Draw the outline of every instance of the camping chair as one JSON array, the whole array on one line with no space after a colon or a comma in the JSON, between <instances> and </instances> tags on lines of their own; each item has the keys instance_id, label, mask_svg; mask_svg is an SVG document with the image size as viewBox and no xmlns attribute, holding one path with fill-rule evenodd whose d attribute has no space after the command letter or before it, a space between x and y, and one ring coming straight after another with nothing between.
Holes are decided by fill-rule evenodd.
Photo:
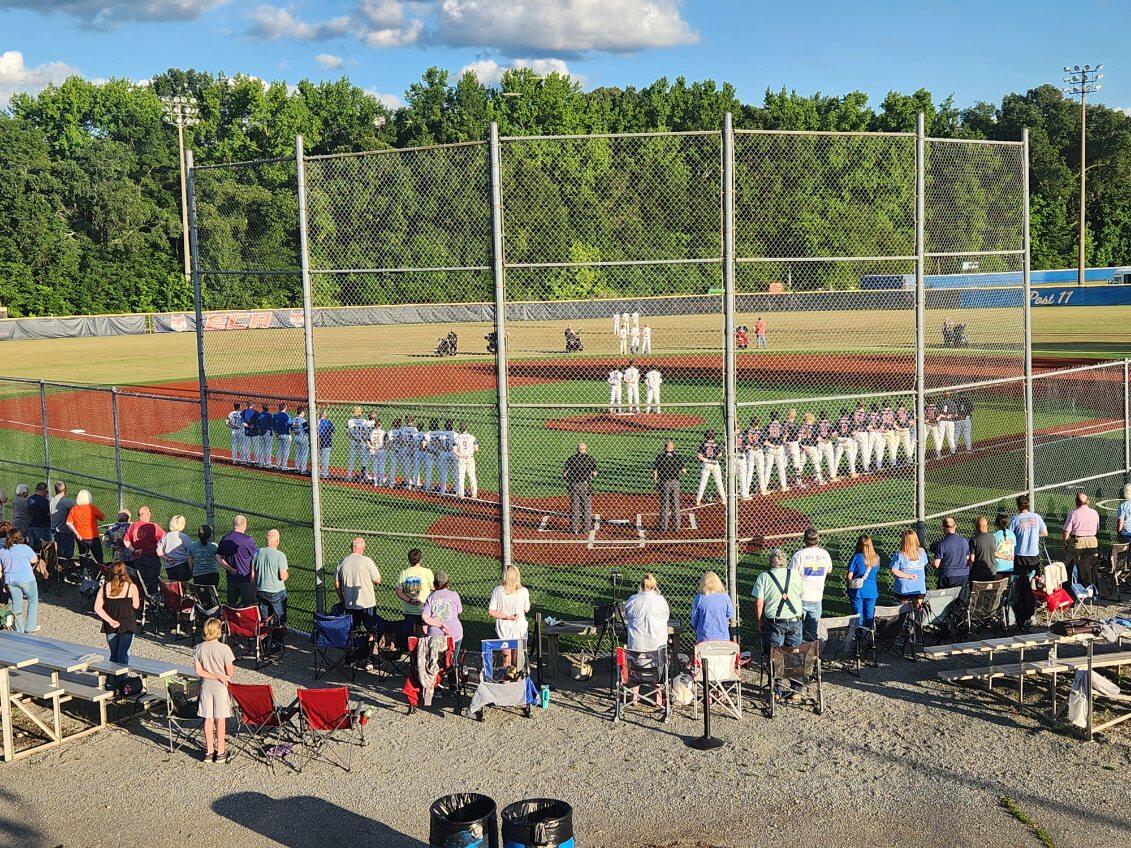
<instances>
[{"instance_id":1,"label":"camping chair","mask_svg":"<svg viewBox=\"0 0 1131 848\"><path fill-rule=\"evenodd\" d=\"M1009 578L1005 577L992 581L971 581L968 600L965 609L964 633L963 638L969 638L971 634L996 625L1003 633L1007 627L1003 602L1008 592Z\"/></svg>"},{"instance_id":2,"label":"camping chair","mask_svg":"<svg viewBox=\"0 0 1131 848\"><path fill-rule=\"evenodd\" d=\"M446 647L438 656L439 667L434 679L434 689L451 691L455 702L454 710L457 716L462 709L462 693L459 678L459 663L455 653L454 640L449 635L446 639ZM423 688L420 683L418 653L422 641L421 637L409 637L408 644L411 661L408 666L403 691L409 706L408 713L414 713L420 704L420 698ZM448 685L444 685L447 679Z\"/></svg>"},{"instance_id":3,"label":"camping chair","mask_svg":"<svg viewBox=\"0 0 1131 848\"><path fill-rule=\"evenodd\" d=\"M692 662L692 710L694 718L698 719L700 703L706 709L716 705L726 714L738 720L742 719L742 680L740 668L740 645L735 642L720 640L708 640L695 644ZM707 664L709 691L703 691L702 667Z\"/></svg>"},{"instance_id":4,"label":"camping chair","mask_svg":"<svg viewBox=\"0 0 1131 848\"><path fill-rule=\"evenodd\" d=\"M924 602L926 613L923 622L923 629L926 634L935 638L938 643L953 638L957 630L957 626L962 619L962 597L964 593L964 587L950 587L927 591Z\"/></svg>"},{"instance_id":5,"label":"camping chair","mask_svg":"<svg viewBox=\"0 0 1131 848\"><path fill-rule=\"evenodd\" d=\"M237 745L241 745L241 733L244 737L241 747L250 755L267 759L273 767L276 757L272 757L271 751L278 748L294 727L293 720L297 713L297 706L281 707L275 705L273 689L269 684L242 684L228 683L228 691L234 703L234 714L237 724L234 738ZM250 746L259 743L257 753Z\"/></svg>"},{"instance_id":6,"label":"camping chair","mask_svg":"<svg viewBox=\"0 0 1131 848\"><path fill-rule=\"evenodd\" d=\"M1103 596L1115 600L1119 600L1122 587L1131 583L1131 559L1128 555L1131 544L1117 542L1112 544L1109 557L1105 559L1101 557L1097 567L1099 572L1100 586Z\"/></svg>"},{"instance_id":7,"label":"camping chair","mask_svg":"<svg viewBox=\"0 0 1131 848\"><path fill-rule=\"evenodd\" d=\"M314 759L320 759L337 764L347 772L351 770L354 741L361 746L367 745L364 735L365 716L359 709L350 707L348 687L339 687L319 689L297 688L297 704L300 730L305 756L296 767L299 772ZM343 756L338 756L338 748L343 749Z\"/></svg>"},{"instance_id":8,"label":"camping chair","mask_svg":"<svg viewBox=\"0 0 1131 848\"><path fill-rule=\"evenodd\" d=\"M1062 587L1067 580L1067 569L1063 562L1057 561L1048 563L1036 580L1037 585L1033 592L1038 607L1037 617L1042 619L1046 626L1055 621L1067 619L1072 617L1071 611L1074 605L1072 598Z\"/></svg>"},{"instance_id":9,"label":"camping chair","mask_svg":"<svg viewBox=\"0 0 1131 848\"><path fill-rule=\"evenodd\" d=\"M874 639L871 638L872 631L859 625L859 615L836 617L822 617L818 623L818 640L821 644L820 653L823 665L827 668L833 665L859 678L862 662L862 650L871 650L874 665L875 659Z\"/></svg>"},{"instance_id":10,"label":"camping chair","mask_svg":"<svg viewBox=\"0 0 1131 848\"><path fill-rule=\"evenodd\" d=\"M233 607L223 604L220 611L225 635L225 641L231 645L238 659L253 657L257 669L274 660L270 654L270 639L279 628L275 627L273 615L263 619L258 605L243 607Z\"/></svg>"},{"instance_id":11,"label":"camping chair","mask_svg":"<svg viewBox=\"0 0 1131 848\"><path fill-rule=\"evenodd\" d=\"M157 609L160 618L172 623L172 632L179 637L186 635L181 628L181 623L186 622L191 626L193 622L193 613L194 601L186 595L185 584L178 581L169 581L161 580L158 587L161 598L161 606Z\"/></svg>"},{"instance_id":12,"label":"camping chair","mask_svg":"<svg viewBox=\"0 0 1131 848\"><path fill-rule=\"evenodd\" d=\"M616 667L614 722L620 721L626 707L639 703L658 708L662 711L664 723L671 717L671 694L669 665L666 645L658 649L651 651L637 651L619 647L615 649L614 659Z\"/></svg>"},{"instance_id":13,"label":"camping chair","mask_svg":"<svg viewBox=\"0 0 1131 848\"><path fill-rule=\"evenodd\" d=\"M154 595L148 594L145 582L142 579L140 572L132 566L127 565L127 573L133 583L137 586L139 593L140 606L135 615L140 632L144 632L151 616L156 616L156 612L163 605L160 592Z\"/></svg>"},{"instance_id":14,"label":"camping chair","mask_svg":"<svg viewBox=\"0 0 1131 848\"><path fill-rule=\"evenodd\" d=\"M518 707L527 719L533 715L533 706L538 700L538 694L529 676L529 663L525 639L486 639L481 641L481 650L479 656L479 667L466 672L463 679L468 679L478 674L478 684L466 710L479 721L485 721L484 710L486 706ZM505 661L509 654L510 662Z\"/></svg>"},{"instance_id":15,"label":"camping chair","mask_svg":"<svg viewBox=\"0 0 1131 848\"><path fill-rule=\"evenodd\" d=\"M823 698L820 651L820 641L814 641L793 647L771 646L769 654L769 662L767 691L768 717L775 718L776 704L779 699L790 700L798 696L812 704L817 715L823 713ZM777 680L789 680L790 689L779 694Z\"/></svg>"},{"instance_id":16,"label":"camping chair","mask_svg":"<svg viewBox=\"0 0 1131 848\"><path fill-rule=\"evenodd\" d=\"M197 715L202 681L198 678L186 678L174 677L161 680L166 689L166 722L168 731L169 751L173 752L190 743L198 744L204 720Z\"/></svg>"},{"instance_id":17,"label":"camping chair","mask_svg":"<svg viewBox=\"0 0 1131 848\"><path fill-rule=\"evenodd\" d=\"M339 615L331 615L315 613L311 635L311 641L315 660L314 673L315 680L343 666L347 668L351 680L356 679L356 670L352 664L368 646L368 635L354 634L354 618L347 613Z\"/></svg>"},{"instance_id":18,"label":"camping chair","mask_svg":"<svg viewBox=\"0 0 1131 848\"><path fill-rule=\"evenodd\" d=\"M416 637L407 635L407 631L403 630L400 622L379 622L379 628L375 635L376 639L370 660L374 670L380 670L387 676L397 676L408 675L414 662L410 645L415 644L411 640Z\"/></svg>"},{"instance_id":19,"label":"camping chair","mask_svg":"<svg viewBox=\"0 0 1131 848\"><path fill-rule=\"evenodd\" d=\"M197 643L199 634L202 630L204 622L213 617L219 617L221 604L217 586L189 582L184 585L192 602L190 635L193 647Z\"/></svg>"}]
</instances>

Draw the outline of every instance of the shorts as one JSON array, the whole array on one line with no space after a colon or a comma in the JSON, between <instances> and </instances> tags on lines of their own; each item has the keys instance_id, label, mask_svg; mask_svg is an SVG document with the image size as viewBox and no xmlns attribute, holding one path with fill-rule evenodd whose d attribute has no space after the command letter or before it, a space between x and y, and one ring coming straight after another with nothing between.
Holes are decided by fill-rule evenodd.
<instances>
[{"instance_id":1,"label":"shorts","mask_svg":"<svg viewBox=\"0 0 1131 848\"><path fill-rule=\"evenodd\" d=\"M225 719L231 717L231 711L229 695L226 688L210 688L201 689L197 716L202 718Z\"/></svg>"}]
</instances>

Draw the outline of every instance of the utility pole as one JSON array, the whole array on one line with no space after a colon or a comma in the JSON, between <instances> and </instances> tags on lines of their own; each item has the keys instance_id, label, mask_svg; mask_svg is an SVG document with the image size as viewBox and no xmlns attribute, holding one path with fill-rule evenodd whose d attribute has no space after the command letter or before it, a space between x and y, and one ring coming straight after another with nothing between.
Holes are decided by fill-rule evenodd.
<instances>
[{"instance_id":1,"label":"utility pole","mask_svg":"<svg viewBox=\"0 0 1131 848\"><path fill-rule=\"evenodd\" d=\"M184 134L184 129L197 123L199 111L195 99L187 96L178 95L160 97L164 110L164 117L167 122L176 126L178 134L183 245L184 267L184 275L186 282L191 284L190 245L186 180L186 164Z\"/></svg>"},{"instance_id":2,"label":"utility pole","mask_svg":"<svg viewBox=\"0 0 1131 848\"><path fill-rule=\"evenodd\" d=\"M1064 66L1064 82L1068 84L1063 90L1063 94L1079 95L1081 108L1080 137L1079 219L1078 250L1078 286L1083 286L1085 281L1086 203L1085 199L1086 175L1086 94L1098 92L1101 87L1098 81L1103 78L1102 63L1094 66L1086 65Z\"/></svg>"}]
</instances>

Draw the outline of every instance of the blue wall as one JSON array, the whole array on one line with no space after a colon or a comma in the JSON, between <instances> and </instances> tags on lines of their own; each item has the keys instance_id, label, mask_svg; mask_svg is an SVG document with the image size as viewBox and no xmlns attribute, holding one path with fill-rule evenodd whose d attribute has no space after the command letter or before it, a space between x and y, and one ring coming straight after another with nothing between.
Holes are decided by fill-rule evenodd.
<instances>
[{"instance_id":1,"label":"blue wall","mask_svg":"<svg viewBox=\"0 0 1131 848\"><path fill-rule=\"evenodd\" d=\"M1032 289L1032 303L1034 307L1055 307L1131 305L1131 286L1089 287L1042 287ZM961 292L960 308L992 308L1021 307L1023 292L1017 290L1003 291L965 290Z\"/></svg>"},{"instance_id":2,"label":"blue wall","mask_svg":"<svg viewBox=\"0 0 1131 848\"><path fill-rule=\"evenodd\" d=\"M926 288L937 289L1002 286L1022 286L1022 275L1020 271L970 273L937 275L925 274L924 283ZM914 289L915 283L914 275L866 275L861 278L861 288L866 290L885 289ZM1034 285L1063 283L1074 284L1078 278L1078 269L1056 269L1031 272L1031 281ZM1116 269L1112 267L1102 268L1085 268L1085 282L1111 282Z\"/></svg>"}]
</instances>

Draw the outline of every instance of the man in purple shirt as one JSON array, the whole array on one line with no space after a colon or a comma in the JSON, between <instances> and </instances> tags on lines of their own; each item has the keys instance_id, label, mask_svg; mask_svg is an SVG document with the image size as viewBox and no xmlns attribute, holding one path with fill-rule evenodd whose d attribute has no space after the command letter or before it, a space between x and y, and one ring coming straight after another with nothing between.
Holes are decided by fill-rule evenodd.
<instances>
[{"instance_id":1,"label":"man in purple shirt","mask_svg":"<svg viewBox=\"0 0 1131 848\"><path fill-rule=\"evenodd\" d=\"M256 584L252 571L252 561L258 549L252 537L247 534L247 518L238 514L233 520L233 528L219 543L216 555L217 563L227 576L227 595L229 605L248 606L256 604Z\"/></svg>"},{"instance_id":2,"label":"man in purple shirt","mask_svg":"<svg viewBox=\"0 0 1131 848\"><path fill-rule=\"evenodd\" d=\"M1063 587L1075 598L1072 570L1074 565L1079 570L1079 583L1086 587L1097 584L1098 536L1100 521L1099 513L1088 504L1088 494L1079 491L1076 496L1076 508L1068 513L1063 530L1065 560L1068 571L1068 580Z\"/></svg>"}]
</instances>

